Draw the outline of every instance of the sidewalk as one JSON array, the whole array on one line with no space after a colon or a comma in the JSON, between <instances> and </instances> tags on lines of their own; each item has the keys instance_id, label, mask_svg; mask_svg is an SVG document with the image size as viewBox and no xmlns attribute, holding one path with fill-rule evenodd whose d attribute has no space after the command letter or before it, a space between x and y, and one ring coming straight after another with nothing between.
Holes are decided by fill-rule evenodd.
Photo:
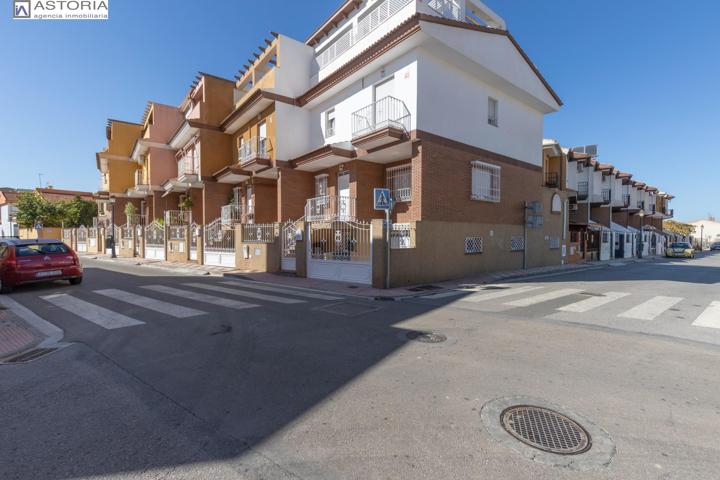
<instances>
[{"instance_id":1,"label":"sidewalk","mask_svg":"<svg viewBox=\"0 0 720 480\"><path fill-rule=\"evenodd\" d=\"M63 330L41 318L25 307L6 295L1 295L0 300L0 363L22 352L38 347L46 348L61 346L60 342L64 335Z\"/></svg>"},{"instance_id":2,"label":"sidewalk","mask_svg":"<svg viewBox=\"0 0 720 480\"><path fill-rule=\"evenodd\" d=\"M483 274L450 281L435 282L430 285L407 286L388 289L379 289L364 285L297 277L291 274L258 272L251 272L229 268L137 258L119 258L113 259L105 255L82 255L83 258L95 259L99 261L161 269L181 274L194 275L210 275L241 279L302 289L317 290L341 295L386 300L396 300L452 290L461 290L504 281L564 274L576 271L585 271L608 267L620 267L628 264L652 261L655 257L641 259L631 258L581 264L570 264Z\"/></svg>"}]
</instances>

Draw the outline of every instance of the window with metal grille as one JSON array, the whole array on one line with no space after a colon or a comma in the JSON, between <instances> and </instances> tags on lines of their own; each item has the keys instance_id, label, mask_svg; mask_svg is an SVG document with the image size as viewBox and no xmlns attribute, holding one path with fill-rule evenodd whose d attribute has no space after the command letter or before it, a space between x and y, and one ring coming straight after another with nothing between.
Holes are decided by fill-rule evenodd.
<instances>
[{"instance_id":1,"label":"window with metal grille","mask_svg":"<svg viewBox=\"0 0 720 480\"><path fill-rule=\"evenodd\" d=\"M408 202L412 200L412 165L409 164L399 166L386 169L386 188L390 189L393 200L397 202Z\"/></svg>"},{"instance_id":2,"label":"window with metal grille","mask_svg":"<svg viewBox=\"0 0 720 480\"><path fill-rule=\"evenodd\" d=\"M511 251L516 252L520 251L524 251L525 247L525 241L523 236L512 236L511 239Z\"/></svg>"},{"instance_id":3,"label":"window with metal grille","mask_svg":"<svg viewBox=\"0 0 720 480\"><path fill-rule=\"evenodd\" d=\"M316 197L321 197L327 195L328 180L328 174L323 174L315 177L315 193Z\"/></svg>"},{"instance_id":4,"label":"window with metal grille","mask_svg":"<svg viewBox=\"0 0 720 480\"><path fill-rule=\"evenodd\" d=\"M483 241L482 237L465 237L465 254L479 254L483 253Z\"/></svg>"},{"instance_id":5,"label":"window with metal grille","mask_svg":"<svg viewBox=\"0 0 720 480\"><path fill-rule=\"evenodd\" d=\"M551 237L549 240L549 248L555 250L553 249L558 249L560 248L560 244L561 242L559 237Z\"/></svg>"},{"instance_id":6,"label":"window with metal grille","mask_svg":"<svg viewBox=\"0 0 720 480\"><path fill-rule=\"evenodd\" d=\"M491 97L488 97L488 124L497 127L499 126L499 101Z\"/></svg>"},{"instance_id":7,"label":"window with metal grille","mask_svg":"<svg viewBox=\"0 0 720 480\"><path fill-rule=\"evenodd\" d=\"M500 202L500 196L501 192L500 183L501 167L489 164L479 161L474 161L471 163L472 169L472 191L471 198L475 200L493 202Z\"/></svg>"},{"instance_id":8,"label":"window with metal grille","mask_svg":"<svg viewBox=\"0 0 720 480\"><path fill-rule=\"evenodd\" d=\"M390 234L391 244L391 249L408 249L415 248L412 239L412 224L393 224Z\"/></svg>"}]
</instances>

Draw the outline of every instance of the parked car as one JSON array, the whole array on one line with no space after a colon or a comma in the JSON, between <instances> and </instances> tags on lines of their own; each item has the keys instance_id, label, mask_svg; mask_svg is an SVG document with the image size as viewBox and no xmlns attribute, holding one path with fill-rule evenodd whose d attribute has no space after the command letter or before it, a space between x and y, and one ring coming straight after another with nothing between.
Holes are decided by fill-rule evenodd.
<instances>
[{"instance_id":1,"label":"parked car","mask_svg":"<svg viewBox=\"0 0 720 480\"><path fill-rule=\"evenodd\" d=\"M692 246L688 243L684 242L677 242L671 244L666 250L666 257L694 258L695 258L695 251Z\"/></svg>"},{"instance_id":2,"label":"parked car","mask_svg":"<svg viewBox=\"0 0 720 480\"><path fill-rule=\"evenodd\" d=\"M712 244L711 243L710 249L711 251L720 250L720 242L716 242Z\"/></svg>"},{"instance_id":3,"label":"parked car","mask_svg":"<svg viewBox=\"0 0 720 480\"><path fill-rule=\"evenodd\" d=\"M40 282L59 280L68 280L73 286L82 283L83 270L77 255L70 247L58 240L34 240L0 239L0 293L9 293L18 285Z\"/></svg>"}]
</instances>

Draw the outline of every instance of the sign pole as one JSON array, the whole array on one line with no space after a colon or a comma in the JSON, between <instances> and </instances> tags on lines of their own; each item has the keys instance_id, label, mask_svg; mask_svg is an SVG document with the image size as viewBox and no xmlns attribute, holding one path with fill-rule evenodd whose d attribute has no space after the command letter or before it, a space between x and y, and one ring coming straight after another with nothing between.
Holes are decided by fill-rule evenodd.
<instances>
[{"instance_id":1,"label":"sign pole","mask_svg":"<svg viewBox=\"0 0 720 480\"><path fill-rule=\"evenodd\" d=\"M523 231L524 243L523 248L523 270L527 270L528 239L528 223L529 219L528 216L528 212L529 206L527 200L524 204L524 218Z\"/></svg>"}]
</instances>

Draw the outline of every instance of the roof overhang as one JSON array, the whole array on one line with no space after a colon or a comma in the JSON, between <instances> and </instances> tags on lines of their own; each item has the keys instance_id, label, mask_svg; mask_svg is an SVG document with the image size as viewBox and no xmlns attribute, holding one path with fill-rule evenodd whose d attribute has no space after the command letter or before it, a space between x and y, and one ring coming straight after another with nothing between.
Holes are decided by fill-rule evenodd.
<instances>
[{"instance_id":1,"label":"roof overhang","mask_svg":"<svg viewBox=\"0 0 720 480\"><path fill-rule=\"evenodd\" d=\"M174 150L177 150L183 147L198 133L200 126L193 122L186 120L179 128L168 143L169 147Z\"/></svg>"},{"instance_id":2,"label":"roof overhang","mask_svg":"<svg viewBox=\"0 0 720 480\"><path fill-rule=\"evenodd\" d=\"M212 175L218 183L231 184L236 184L242 182L251 178L253 174L250 172L243 170L238 166L227 166Z\"/></svg>"},{"instance_id":3,"label":"roof overhang","mask_svg":"<svg viewBox=\"0 0 720 480\"><path fill-rule=\"evenodd\" d=\"M274 93L268 90L258 89L239 104L236 107L221 123L221 127L227 134L233 134L244 125L272 105L274 102L279 101L293 105L297 104L295 99Z\"/></svg>"},{"instance_id":4,"label":"roof overhang","mask_svg":"<svg viewBox=\"0 0 720 480\"><path fill-rule=\"evenodd\" d=\"M314 151L290 161L290 165L294 168L301 171L315 172L321 170L355 159L357 155L352 146L345 144L328 144Z\"/></svg>"}]
</instances>

